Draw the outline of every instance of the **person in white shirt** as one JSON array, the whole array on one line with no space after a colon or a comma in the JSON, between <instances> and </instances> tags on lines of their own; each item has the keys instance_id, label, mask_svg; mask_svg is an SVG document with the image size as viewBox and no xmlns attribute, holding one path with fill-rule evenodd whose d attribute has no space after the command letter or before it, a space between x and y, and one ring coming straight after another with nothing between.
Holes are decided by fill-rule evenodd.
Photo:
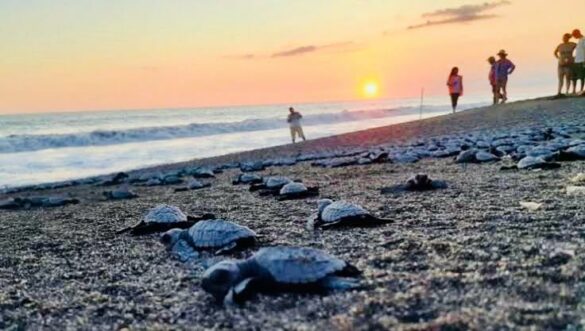
<instances>
[{"instance_id":1,"label":"person in white shirt","mask_svg":"<svg viewBox=\"0 0 585 331\"><path fill-rule=\"evenodd\" d=\"M290 131L293 144L296 142L296 137L297 135L305 141L306 139L304 135L302 127L300 122L302 118L302 115L298 112L295 111L293 107L289 107L289 114L287 120L290 126Z\"/></svg>"},{"instance_id":2,"label":"person in white shirt","mask_svg":"<svg viewBox=\"0 0 585 331\"><path fill-rule=\"evenodd\" d=\"M579 29L575 29L572 34L575 39L577 39L577 45L575 49L575 57L573 75L573 92L576 94L577 81L580 81L580 93L584 93L585 73L585 39L580 30Z\"/></svg>"}]
</instances>

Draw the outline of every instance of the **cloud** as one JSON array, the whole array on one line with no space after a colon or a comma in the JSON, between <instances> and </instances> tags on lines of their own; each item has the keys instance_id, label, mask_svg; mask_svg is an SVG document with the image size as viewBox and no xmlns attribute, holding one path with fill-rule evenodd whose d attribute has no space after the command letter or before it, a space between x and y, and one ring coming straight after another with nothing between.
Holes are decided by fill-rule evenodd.
<instances>
[{"instance_id":1,"label":"cloud","mask_svg":"<svg viewBox=\"0 0 585 331\"><path fill-rule=\"evenodd\" d=\"M481 20L491 19L499 17L499 15L493 14L485 14L485 12L503 6L512 4L509 0L499 0L501 1L487 2L482 4L472 5L463 5L459 7L441 9L431 12L422 14L422 18L430 19L423 23L409 26L408 29L415 29L428 27L438 25L465 23Z\"/></svg>"},{"instance_id":2,"label":"cloud","mask_svg":"<svg viewBox=\"0 0 585 331\"><path fill-rule=\"evenodd\" d=\"M347 51L351 51L356 49L354 42L350 41L342 42L329 44L319 45L308 45L296 47L275 52L271 54L266 55L258 54L248 54L231 56L227 56L227 58L245 60L249 60L263 58L280 58L301 56L306 54L318 52L328 50Z\"/></svg>"}]
</instances>

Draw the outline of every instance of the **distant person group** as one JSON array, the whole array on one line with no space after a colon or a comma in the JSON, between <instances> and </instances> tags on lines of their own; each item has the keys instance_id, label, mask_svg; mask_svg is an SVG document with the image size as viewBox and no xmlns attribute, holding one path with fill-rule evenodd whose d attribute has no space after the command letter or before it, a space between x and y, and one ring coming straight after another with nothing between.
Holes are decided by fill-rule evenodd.
<instances>
[{"instance_id":1,"label":"distant person group","mask_svg":"<svg viewBox=\"0 0 585 331\"><path fill-rule=\"evenodd\" d=\"M565 88L565 94L569 95L572 87L572 95L584 95L585 73L585 39L580 30L576 29L571 33L565 33L562 38L562 43L558 45L554 52L554 56L558 59L558 95L562 95L563 86ZM580 89L577 91L577 84L580 80ZM577 41L575 42L570 41L573 37Z\"/></svg>"},{"instance_id":2,"label":"distant person group","mask_svg":"<svg viewBox=\"0 0 585 331\"><path fill-rule=\"evenodd\" d=\"M579 29L575 29L572 33L565 33L562 38L562 43L558 45L554 52L554 56L558 59L558 95L562 96L563 87L565 90L565 94L569 96L572 86L572 94L585 96L585 38ZM495 56L491 56L487 59L490 66L488 78L491 88L493 99L492 98L493 105L501 104L505 103L508 99L507 85L509 76L515 71L516 67L514 63L508 58L508 54L503 48ZM457 108L459 99L464 93L463 79L458 67L453 67L447 80L447 84L451 100L452 109L455 114ZM302 115L291 107L289 111L287 122L289 123L292 142L295 143L298 137L306 141L301 124ZM570 41L574 38L576 42Z\"/></svg>"}]
</instances>

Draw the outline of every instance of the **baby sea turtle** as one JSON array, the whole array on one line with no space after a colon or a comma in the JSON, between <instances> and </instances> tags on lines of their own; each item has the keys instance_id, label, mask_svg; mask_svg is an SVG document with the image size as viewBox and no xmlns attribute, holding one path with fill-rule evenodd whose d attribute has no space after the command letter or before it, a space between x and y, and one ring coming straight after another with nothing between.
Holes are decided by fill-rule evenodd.
<instances>
[{"instance_id":1,"label":"baby sea turtle","mask_svg":"<svg viewBox=\"0 0 585 331\"><path fill-rule=\"evenodd\" d=\"M263 178L257 174L245 173L244 174L240 174L237 178L232 181L233 185L246 184L259 184L263 182Z\"/></svg>"},{"instance_id":2,"label":"baby sea turtle","mask_svg":"<svg viewBox=\"0 0 585 331\"><path fill-rule=\"evenodd\" d=\"M520 160L517 165L517 169L525 169L529 170L534 169L555 169L560 167L561 165L558 163L546 161L543 157L535 157L527 156Z\"/></svg>"},{"instance_id":3,"label":"baby sea turtle","mask_svg":"<svg viewBox=\"0 0 585 331\"><path fill-rule=\"evenodd\" d=\"M292 182L292 180L286 177L278 176L271 176L264 179L263 183L259 184L252 184L250 187L250 191L268 190L277 192L285 185Z\"/></svg>"},{"instance_id":4,"label":"baby sea turtle","mask_svg":"<svg viewBox=\"0 0 585 331\"><path fill-rule=\"evenodd\" d=\"M203 183L198 180L193 178L194 179L189 180L186 187L183 187L175 188L174 192L182 192L192 190L197 190L209 187L211 187L211 183Z\"/></svg>"},{"instance_id":5,"label":"baby sea turtle","mask_svg":"<svg viewBox=\"0 0 585 331\"><path fill-rule=\"evenodd\" d=\"M308 223L308 227L309 229L317 227L326 228L350 226L361 227L375 226L383 224L392 223L392 220L379 218L372 215L361 206L345 201L337 201L335 202L330 199L322 199L318 201L318 213L310 217Z\"/></svg>"},{"instance_id":6,"label":"baby sea turtle","mask_svg":"<svg viewBox=\"0 0 585 331\"><path fill-rule=\"evenodd\" d=\"M191 227L196 223L202 220L215 218L214 214L204 214L200 216L189 216L183 213L178 207L164 204L161 204L151 209L146 215L142 221L135 225L118 231L118 233L122 233L129 232L133 235L142 235L166 231L177 228L184 229Z\"/></svg>"},{"instance_id":7,"label":"baby sea turtle","mask_svg":"<svg viewBox=\"0 0 585 331\"><path fill-rule=\"evenodd\" d=\"M382 194L394 193L406 191L423 191L439 189L444 189L448 187L447 182L440 180L435 180L431 179L428 175L424 174L418 174L408 179L406 183L380 189Z\"/></svg>"},{"instance_id":8,"label":"baby sea turtle","mask_svg":"<svg viewBox=\"0 0 585 331\"><path fill-rule=\"evenodd\" d=\"M283 186L278 192L277 199L281 201L287 200L300 199L317 196L319 195L319 187L307 187L302 183L295 182L291 182Z\"/></svg>"},{"instance_id":9,"label":"baby sea turtle","mask_svg":"<svg viewBox=\"0 0 585 331\"><path fill-rule=\"evenodd\" d=\"M239 250L255 245L256 241L256 233L247 227L228 221L215 219L213 220L204 220L197 223L188 229L173 229L166 232L162 235L160 240L167 248L180 257L187 257L193 255L195 251L210 250L218 254L228 253L232 251Z\"/></svg>"},{"instance_id":10,"label":"baby sea turtle","mask_svg":"<svg viewBox=\"0 0 585 331\"><path fill-rule=\"evenodd\" d=\"M117 200L130 199L138 197L138 195L132 191L131 191L127 185L124 185L116 189L109 191L104 191L103 194L107 199L113 200Z\"/></svg>"},{"instance_id":11,"label":"baby sea turtle","mask_svg":"<svg viewBox=\"0 0 585 331\"><path fill-rule=\"evenodd\" d=\"M356 288L360 285L355 277L360 276L360 271L350 264L321 250L301 247L290 247L279 246L263 248L249 258L244 260L221 261L205 271L202 280L202 287L218 301L228 305L235 303L242 303L256 293L262 293L273 294L283 292L301 292L324 293L334 290L346 290Z\"/></svg>"}]
</instances>

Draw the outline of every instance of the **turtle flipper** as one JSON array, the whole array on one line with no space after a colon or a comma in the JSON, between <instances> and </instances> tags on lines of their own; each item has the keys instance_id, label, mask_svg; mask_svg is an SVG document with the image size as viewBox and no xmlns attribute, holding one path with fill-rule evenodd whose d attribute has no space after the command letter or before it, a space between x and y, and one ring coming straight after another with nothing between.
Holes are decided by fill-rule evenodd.
<instances>
[{"instance_id":1,"label":"turtle flipper","mask_svg":"<svg viewBox=\"0 0 585 331\"><path fill-rule=\"evenodd\" d=\"M129 232L131 232L135 229L136 229L145 225L145 222L143 221L140 222L132 226L128 227L122 229L117 231L116 234L121 234Z\"/></svg>"},{"instance_id":2,"label":"turtle flipper","mask_svg":"<svg viewBox=\"0 0 585 331\"><path fill-rule=\"evenodd\" d=\"M171 249L172 254L180 260L181 262L185 262L194 258L200 257L199 256L199 252L198 252L190 245L184 240L179 240Z\"/></svg>"},{"instance_id":3,"label":"turtle flipper","mask_svg":"<svg viewBox=\"0 0 585 331\"><path fill-rule=\"evenodd\" d=\"M143 222L134 227L130 228L130 233L135 236L142 235L147 235L149 234L165 232L169 230L177 228L184 229L190 228L197 222L189 221L183 221L185 222L163 223L147 223Z\"/></svg>"},{"instance_id":4,"label":"turtle flipper","mask_svg":"<svg viewBox=\"0 0 585 331\"><path fill-rule=\"evenodd\" d=\"M319 222L319 218L318 213L315 213L311 215L307 220L306 228L311 231L312 231L317 227Z\"/></svg>"},{"instance_id":5,"label":"turtle flipper","mask_svg":"<svg viewBox=\"0 0 585 331\"><path fill-rule=\"evenodd\" d=\"M236 249L238 245L235 241L223 247L215 252L215 255L219 255L228 254L232 252Z\"/></svg>"},{"instance_id":6,"label":"turtle flipper","mask_svg":"<svg viewBox=\"0 0 585 331\"><path fill-rule=\"evenodd\" d=\"M394 223L394 220L383 218L376 217L372 215L366 215L362 218L370 225L375 225L373 226L380 225Z\"/></svg>"},{"instance_id":7,"label":"turtle flipper","mask_svg":"<svg viewBox=\"0 0 585 331\"><path fill-rule=\"evenodd\" d=\"M346 290L357 289L361 287L360 282L356 279L352 278L338 277L334 276L330 276L322 280L321 284L326 290L331 291L342 291Z\"/></svg>"},{"instance_id":8,"label":"turtle flipper","mask_svg":"<svg viewBox=\"0 0 585 331\"><path fill-rule=\"evenodd\" d=\"M259 282L258 278L247 278L237 284L229 291L224 300L224 305L229 307L230 306L241 304L252 297L256 293L258 292Z\"/></svg>"},{"instance_id":9,"label":"turtle flipper","mask_svg":"<svg viewBox=\"0 0 585 331\"><path fill-rule=\"evenodd\" d=\"M398 184L400 185L389 186L391 187L385 187L380 190L380 193L383 194L389 194L400 193L404 192L408 190L407 186L402 184Z\"/></svg>"}]
</instances>

